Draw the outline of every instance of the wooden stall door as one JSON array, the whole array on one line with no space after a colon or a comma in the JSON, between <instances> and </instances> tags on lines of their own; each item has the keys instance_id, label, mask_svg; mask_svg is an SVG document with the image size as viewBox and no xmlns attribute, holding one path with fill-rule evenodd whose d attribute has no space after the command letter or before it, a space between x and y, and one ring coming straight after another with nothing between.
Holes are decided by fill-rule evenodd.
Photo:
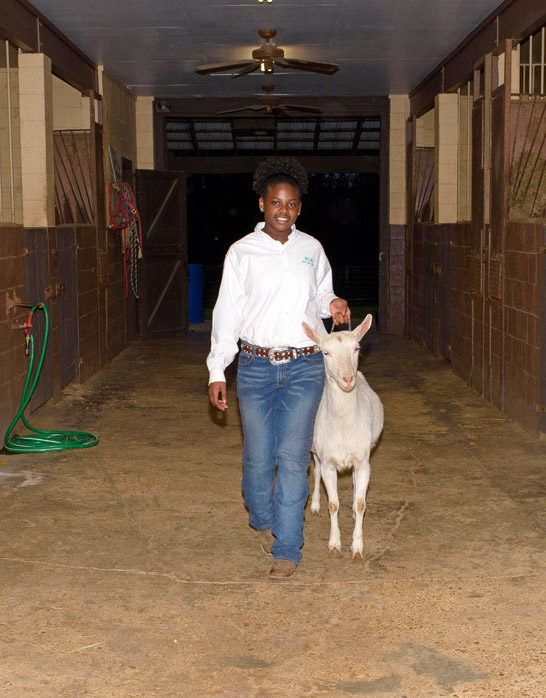
<instances>
[{"instance_id":1,"label":"wooden stall door","mask_svg":"<svg viewBox=\"0 0 546 698\"><path fill-rule=\"evenodd\" d=\"M140 301L130 292L125 302L126 329L127 335L127 340L131 341L139 338L141 334L139 325L140 321ZM124 157L121 157L121 173L122 181L128 183L132 190L135 191L134 175L132 161Z\"/></svg>"},{"instance_id":2,"label":"wooden stall door","mask_svg":"<svg viewBox=\"0 0 546 698\"><path fill-rule=\"evenodd\" d=\"M188 332L188 284L186 202L185 175L182 173L136 170L137 201L142 223L143 251L141 296L142 294L140 330L143 338L157 338L181 336Z\"/></svg>"},{"instance_id":3,"label":"wooden stall door","mask_svg":"<svg viewBox=\"0 0 546 698\"><path fill-rule=\"evenodd\" d=\"M451 362L451 302L452 268L451 227L448 225L444 225L438 228L438 232L439 236L437 253L438 257L438 353Z\"/></svg>"},{"instance_id":4,"label":"wooden stall door","mask_svg":"<svg viewBox=\"0 0 546 698\"><path fill-rule=\"evenodd\" d=\"M423 289L423 307L424 313L423 322L424 326L423 329L425 342L429 349L436 355L438 354L437 337L437 333L436 329L437 323L436 301L437 297L437 279L435 253L435 247L433 239L434 233L430 226L423 226L424 229L423 242L424 266L423 271L424 282Z\"/></svg>"},{"instance_id":5,"label":"wooden stall door","mask_svg":"<svg viewBox=\"0 0 546 698\"><path fill-rule=\"evenodd\" d=\"M508 214L509 158L509 137L507 112L510 102L510 89L503 85L493 92L491 104L491 194L489 235L486 241L486 309L485 318L487 329L485 337L486 343L487 367L484 394L491 402L501 409L503 408L504 372L504 339L505 331L504 322L505 314L504 309L503 286L504 249Z\"/></svg>"},{"instance_id":6,"label":"wooden stall door","mask_svg":"<svg viewBox=\"0 0 546 698\"><path fill-rule=\"evenodd\" d=\"M482 395L484 388L484 262L483 256L485 232L484 204L485 200L484 125L484 102L483 97L474 102L472 117L472 238L468 262L470 273L470 283L472 303L472 384Z\"/></svg>"},{"instance_id":7,"label":"wooden stall door","mask_svg":"<svg viewBox=\"0 0 546 698\"><path fill-rule=\"evenodd\" d=\"M77 376L78 370L78 306L77 293L78 289L76 243L76 233L73 227L58 227L57 232L57 240L58 262L57 273L59 305L59 316L60 388L64 387Z\"/></svg>"},{"instance_id":8,"label":"wooden stall door","mask_svg":"<svg viewBox=\"0 0 546 698\"><path fill-rule=\"evenodd\" d=\"M409 335L413 326L413 302L412 298L413 266L413 239L414 233L413 226L415 218L415 209L414 205L415 199L415 186L413 170L415 159L415 141L416 117L410 117L406 123L406 179L408 190L411 194L406 200L406 216L407 224L405 258L405 319L404 334Z\"/></svg>"},{"instance_id":9,"label":"wooden stall door","mask_svg":"<svg viewBox=\"0 0 546 698\"><path fill-rule=\"evenodd\" d=\"M50 281L49 270L49 232L47 228L38 228L25 230L25 242L28 253L26 259L27 285L27 299L30 304L46 302L46 290L49 286ZM53 347L50 334L41 373L30 406L31 411L36 410L53 396ZM35 349L35 358L34 365L37 367L40 354L42 350L45 333L45 321L44 314L40 309L34 313L33 326L33 333ZM51 305L47 303L48 310L51 316ZM21 348L24 352L24 341Z\"/></svg>"}]
</instances>

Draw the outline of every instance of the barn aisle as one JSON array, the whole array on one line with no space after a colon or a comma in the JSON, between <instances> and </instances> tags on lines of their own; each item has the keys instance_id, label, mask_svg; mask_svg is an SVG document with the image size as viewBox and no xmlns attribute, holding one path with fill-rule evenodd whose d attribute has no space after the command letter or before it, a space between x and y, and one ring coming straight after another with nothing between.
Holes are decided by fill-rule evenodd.
<instances>
[{"instance_id":1,"label":"barn aisle","mask_svg":"<svg viewBox=\"0 0 546 698\"><path fill-rule=\"evenodd\" d=\"M270 561L260 553L253 531L248 527L240 490L241 432L232 382L227 419L212 413L206 393L207 334L194 331L187 340L135 343L87 384L70 386L60 403L44 407L31 419L37 426L86 429L100 435L100 445L92 450L43 456L0 456L0 572L3 582L0 622L0 678L5 698L256 698L372 696L376 698L543 698L546 694L546 441L535 441L460 381L444 363L405 338L365 337L362 369L384 402L386 419L384 433L372 459L372 475L364 524L365 560L351 561L350 477L340 479L342 555L327 555L329 525L324 491L321 516L306 515L304 559L293 581L278 583L267 579Z\"/></svg>"}]
</instances>

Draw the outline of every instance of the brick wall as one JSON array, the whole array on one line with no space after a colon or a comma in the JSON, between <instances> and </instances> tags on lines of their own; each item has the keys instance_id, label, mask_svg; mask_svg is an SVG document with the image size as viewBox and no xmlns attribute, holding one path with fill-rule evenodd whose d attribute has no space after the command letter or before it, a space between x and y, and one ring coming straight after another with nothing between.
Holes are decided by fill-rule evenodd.
<instances>
[{"instance_id":1,"label":"brick wall","mask_svg":"<svg viewBox=\"0 0 546 698\"><path fill-rule=\"evenodd\" d=\"M411 239L409 240L408 263L408 333L414 340L420 343L424 344L424 225L414 223L411 228Z\"/></svg>"},{"instance_id":2,"label":"brick wall","mask_svg":"<svg viewBox=\"0 0 546 698\"><path fill-rule=\"evenodd\" d=\"M47 302L50 319L50 334L44 369L27 414L51 397L59 398L63 383L62 350L63 342L73 342L78 368L72 375L84 382L127 346L122 258L119 239L112 236L107 253L103 251L102 271L99 275L99 255L96 228L92 226L70 226L77 248L73 283L78 287L61 289L58 274L60 228L26 229L22 227L3 225L0 229L0 396L0 436L2 437L18 408L28 364L24 351L25 345L23 330L17 328L26 321L28 310L13 307L14 303L44 301L46 288L53 294ZM61 305L70 293L77 293L77 318L61 313ZM36 315L35 343L39 351L43 334L43 319L39 310ZM68 338L65 325L69 322L78 324L73 339ZM29 249L29 243L39 235L40 243L35 249ZM40 274L33 268L38 265Z\"/></svg>"},{"instance_id":3,"label":"brick wall","mask_svg":"<svg viewBox=\"0 0 546 698\"><path fill-rule=\"evenodd\" d=\"M451 361L454 371L486 398L531 433L539 434L546 389L546 350L544 346L546 297L543 250L546 242L546 226L541 222L514 222L509 224L505 241L504 265L498 267L492 262L485 264L476 250L471 223L437 225L417 224L412 225L412 238L408 243L410 251L408 282L409 335L415 340Z\"/></svg>"},{"instance_id":4,"label":"brick wall","mask_svg":"<svg viewBox=\"0 0 546 698\"><path fill-rule=\"evenodd\" d=\"M438 303L437 275L433 274L433 270L438 266L438 239L441 226L425 225L423 227L423 314L422 319L423 323L422 334L424 344L437 356L439 352L438 341L439 308Z\"/></svg>"},{"instance_id":5,"label":"brick wall","mask_svg":"<svg viewBox=\"0 0 546 698\"><path fill-rule=\"evenodd\" d=\"M109 278L106 309L107 313L107 331L108 357L113 358L123 350L127 345L128 338L126 324L126 315L125 286L123 270L123 260L120 233L109 233L108 246L108 278Z\"/></svg>"},{"instance_id":6,"label":"brick wall","mask_svg":"<svg viewBox=\"0 0 546 698\"><path fill-rule=\"evenodd\" d=\"M405 270L406 260L406 248L405 244L406 230L406 225L389 225L389 248L388 305L389 313L388 326L390 334L403 334L405 323L405 298L406 274Z\"/></svg>"},{"instance_id":7,"label":"brick wall","mask_svg":"<svg viewBox=\"0 0 546 698\"><path fill-rule=\"evenodd\" d=\"M99 291L98 268L97 237L96 229L91 226L77 226L76 231L76 242L78 247L77 262L78 284L78 314L80 377L82 381L86 380L98 370L105 362L100 340L99 321Z\"/></svg>"},{"instance_id":8,"label":"brick wall","mask_svg":"<svg viewBox=\"0 0 546 698\"><path fill-rule=\"evenodd\" d=\"M413 339L426 346L436 355L442 355L449 359L451 358L450 328L451 322L452 260L452 224L436 225L428 223L415 223L412 227L413 240L410 245L409 274L408 274L410 294L408 301L410 321L408 325L410 334Z\"/></svg>"},{"instance_id":9,"label":"brick wall","mask_svg":"<svg viewBox=\"0 0 546 698\"><path fill-rule=\"evenodd\" d=\"M76 231L78 250L78 311L80 359L80 376L82 381L86 380L109 361L122 351L127 345L123 272L123 261L118 234L109 233L107 250L100 249L97 244L97 236L95 227L77 226Z\"/></svg>"},{"instance_id":10,"label":"brick wall","mask_svg":"<svg viewBox=\"0 0 546 698\"><path fill-rule=\"evenodd\" d=\"M24 301L26 296L26 288L24 231L23 227L2 225L0 229L0 396L0 442L2 442L5 430L13 418L19 404L27 368L27 359L24 353L25 344L23 331L16 327L26 322L27 310L11 308L14 302Z\"/></svg>"},{"instance_id":11,"label":"brick wall","mask_svg":"<svg viewBox=\"0 0 546 698\"><path fill-rule=\"evenodd\" d=\"M505 298L506 320L504 388L504 411L530 431L537 432L539 423L540 383L546 369L541 364L541 285L546 282L541 273L542 256L538 250L543 245L544 223L511 222L508 227L506 242L505 265Z\"/></svg>"},{"instance_id":12,"label":"brick wall","mask_svg":"<svg viewBox=\"0 0 546 698\"><path fill-rule=\"evenodd\" d=\"M452 268L451 327L451 358L454 371L468 383L472 381L472 297L470 276L470 269L468 264L469 254L472 248L471 240L472 232L470 223L463 223L452 226L451 252L452 258Z\"/></svg>"},{"instance_id":13,"label":"brick wall","mask_svg":"<svg viewBox=\"0 0 546 698\"><path fill-rule=\"evenodd\" d=\"M56 300L47 304L50 316L49 351L52 357L52 371L53 395L57 400L60 396L61 387L60 384L60 334L59 311L59 304ZM57 231L54 227L48 230L48 254L49 258L48 263L49 270L50 286L57 293L59 289L58 283Z\"/></svg>"}]
</instances>

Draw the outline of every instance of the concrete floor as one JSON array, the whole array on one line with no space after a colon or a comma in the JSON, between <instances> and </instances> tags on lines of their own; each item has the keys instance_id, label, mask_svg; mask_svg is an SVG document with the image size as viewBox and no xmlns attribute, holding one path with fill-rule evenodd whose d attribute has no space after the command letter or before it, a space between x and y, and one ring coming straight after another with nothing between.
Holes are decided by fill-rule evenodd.
<instances>
[{"instance_id":1,"label":"concrete floor","mask_svg":"<svg viewBox=\"0 0 546 698\"><path fill-rule=\"evenodd\" d=\"M256 698L372 696L376 698L545 698L546 694L546 442L533 440L454 376L445 363L403 338L365 337L362 368L385 405L385 431L372 459L372 476L364 525L365 560L350 560L350 477L340 481L342 556L327 556L329 517L306 515L304 558L293 581L281 583L268 581L269 560L262 555L247 522L240 491L241 432L233 388L227 419L211 414L206 393L207 334L194 331L186 341L135 343L88 384L71 386L60 403L41 409L31 420L38 426L88 429L100 435L101 445L91 450L44 456L0 456L1 540L0 684L5 698Z\"/></svg>"}]
</instances>

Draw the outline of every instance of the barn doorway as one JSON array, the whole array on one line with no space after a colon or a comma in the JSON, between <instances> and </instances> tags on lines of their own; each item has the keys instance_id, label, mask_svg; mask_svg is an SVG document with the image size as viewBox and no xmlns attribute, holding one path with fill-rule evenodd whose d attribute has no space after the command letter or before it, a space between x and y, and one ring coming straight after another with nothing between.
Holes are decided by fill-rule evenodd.
<instances>
[{"instance_id":1,"label":"barn doorway","mask_svg":"<svg viewBox=\"0 0 546 698\"><path fill-rule=\"evenodd\" d=\"M298 228L316 237L323 245L332 265L335 293L349 300L355 318L367 312L377 315L379 276L379 177L376 173L311 173L309 177L309 190L304 199ZM234 174L188 174L187 179L188 251L190 264L203 264L203 296L205 319L209 318L218 293L225 253L231 244L252 230L261 217L256 196L252 190L252 173Z\"/></svg>"}]
</instances>

